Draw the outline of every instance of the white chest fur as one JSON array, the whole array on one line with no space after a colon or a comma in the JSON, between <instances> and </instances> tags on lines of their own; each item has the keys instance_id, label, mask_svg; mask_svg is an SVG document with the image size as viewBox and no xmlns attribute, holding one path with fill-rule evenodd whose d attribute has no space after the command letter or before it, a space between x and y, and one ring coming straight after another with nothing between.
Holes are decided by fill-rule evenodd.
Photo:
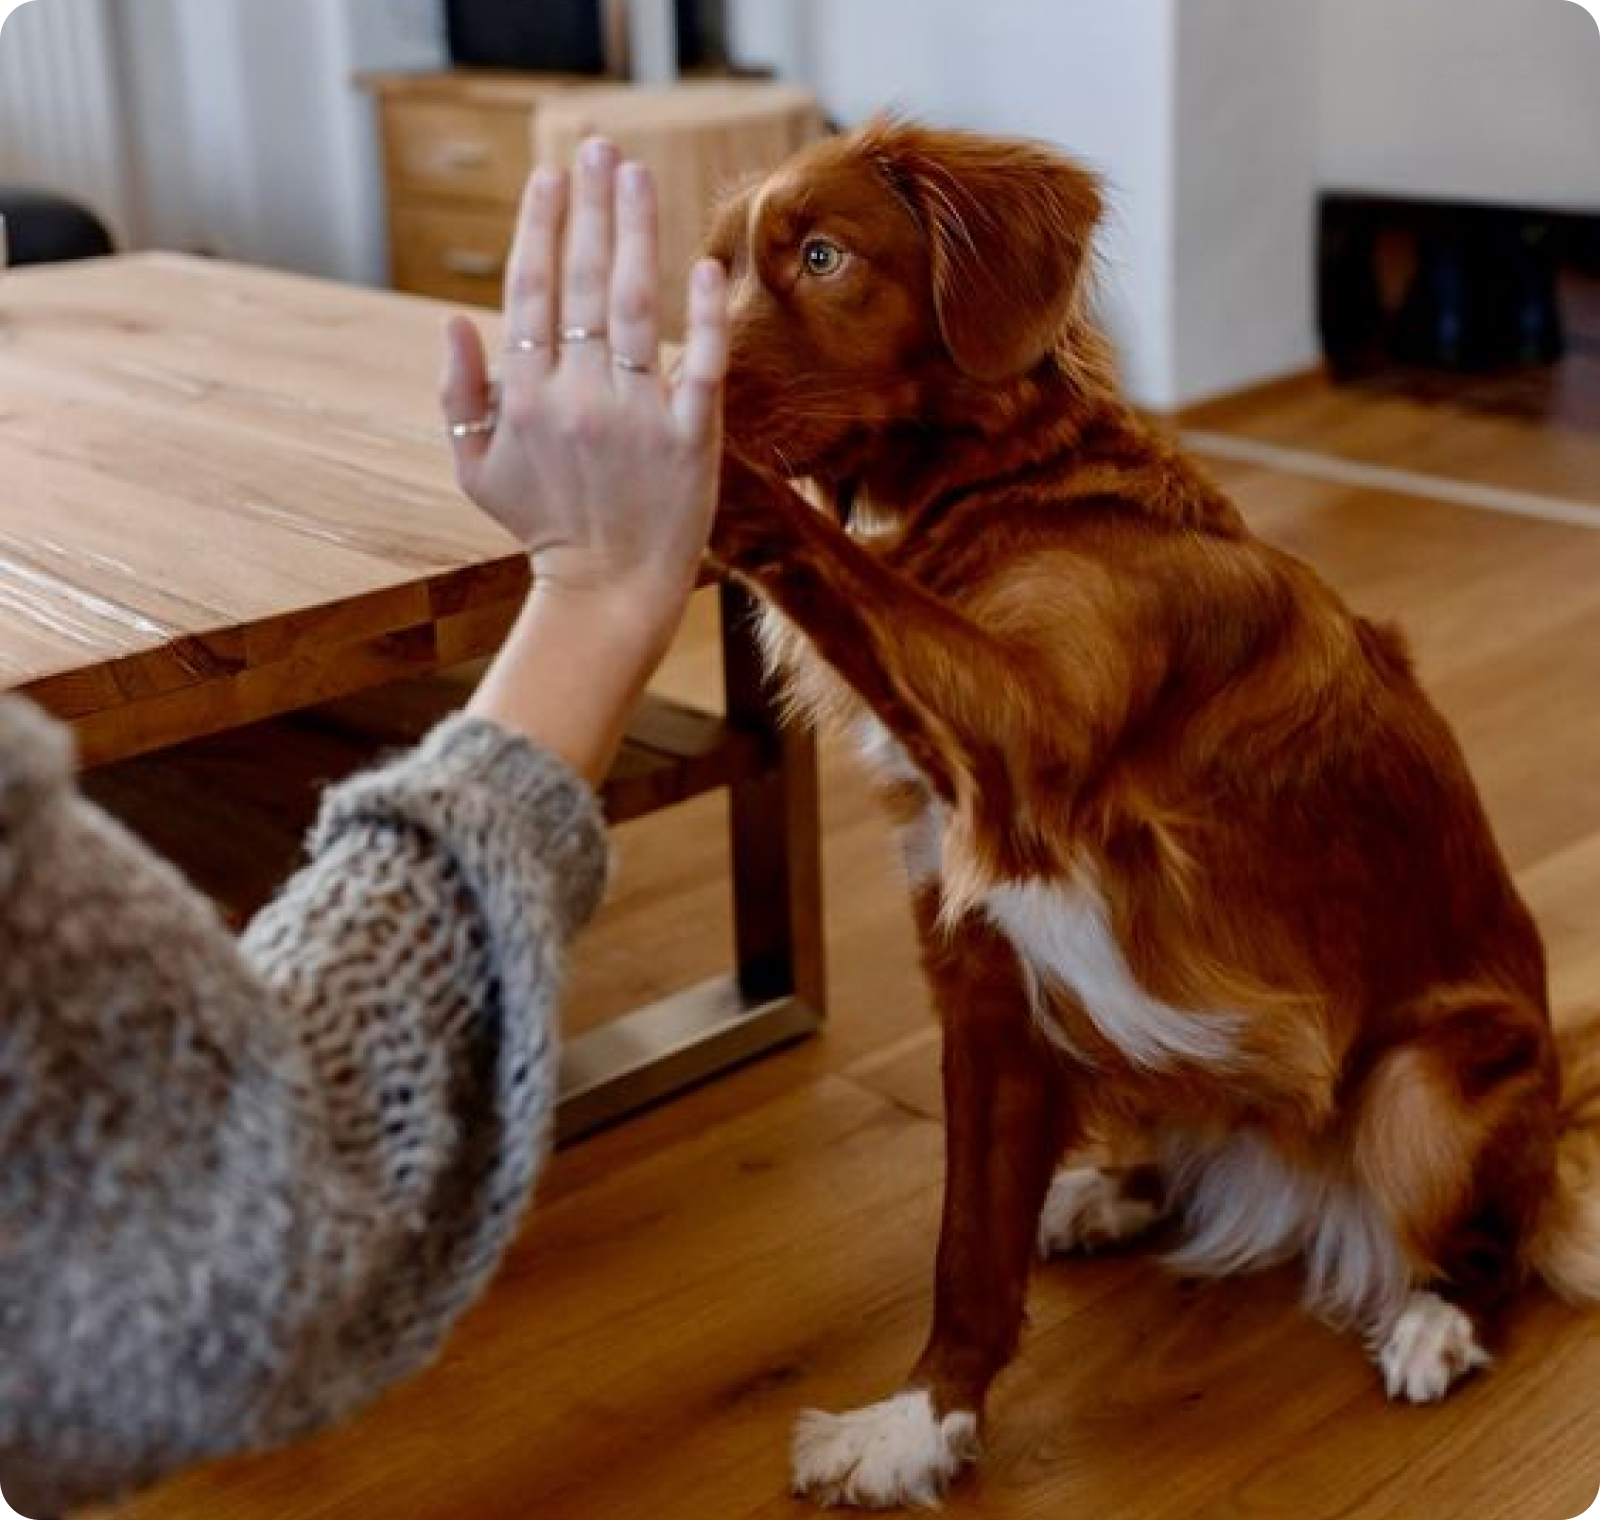
<instances>
[{"instance_id":1,"label":"white chest fur","mask_svg":"<svg viewBox=\"0 0 1600 1520\"><path fill-rule=\"evenodd\" d=\"M854 731L859 753L863 761L879 780L895 782L923 783L922 774L913 764L904 748L875 716L865 712L856 722Z\"/></svg>"},{"instance_id":2,"label":"white chest fur","mask_svg":"<svg viewBox=\"0 0 1600 1520\"><path fill-rule=\"evenodd\" d=\"M986 893L985 910L1011 943L1036 986L1035 1012L1045 1036L1071 1050L1069 1040L1047 1007L1050 988L1073 994L1102 1036L1136 1066L1156 1072L1186 1065L1223 1070L1233 1063L1240 1020L1232 1014L1177 1009L1154 998L1139 985L1115 936L1102 895L1086 872L1069 881L1031 880L1004 884Z\"/></svg>"},{"instance_id":3,"label":"white chest fur","mask_svg":"<svg viewBox=\"0 0 1600 1520\"><path fill-rule=\"evenodd\" d=\"M852 737L869 772L881 783L922 784L924 780L901 744L846 684L810 652L801 632L777 610L768 605L762 609L759 633L769 670L784 681L791 703L816 725L831 727ZM901 830L900 844L910 887L917 889L940 878L949 811L934 801L930 790L928 805L912 823Z\"/></svg>"},{"instance_id":4,"label":"white chest fur","mask_svg":"<svg viewBox=\"0 0 1600 1520\"><path fill-rule=\"evenodd\" d=\"M877 719L868 713L857 720L854 731L862 760L879 781L917 785L928 797L922 811L899 831L899 842L909 885L915 890L939 880L943 872L945 840L949 822L948 809L936 801L903 747Z\"/></svg>"},{"instance_id":5,"label":"white chest fur","mask_svg":"<svg viewBox=\"0 0 1600 1520\"><path fill-rule=\"evenodd\" d=\"M768 675L780 682L790 707L821 731L844 731L865 708L855 693L825 662L814 654L807 638L796 625L771 604L764 604L760 610L756 629Z\"/></svg>"}]
</instances>

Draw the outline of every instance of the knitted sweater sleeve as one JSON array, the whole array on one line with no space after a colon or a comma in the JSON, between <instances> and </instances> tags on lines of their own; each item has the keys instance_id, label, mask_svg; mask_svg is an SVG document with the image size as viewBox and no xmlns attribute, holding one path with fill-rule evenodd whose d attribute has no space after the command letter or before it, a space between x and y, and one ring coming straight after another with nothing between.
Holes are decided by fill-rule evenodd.
<instances>
[{"instance_id":1,"label":"knitted sweater sleeve","mask_svg":"<svg viewBox=\"0 0 1600 1520\"><path fill-rule=\"evenodd\" d=\"M22 701L0 703L0 1487L23 1513L48 1513L107 1498L209 1457L283 1442L343 1416L427 1361L490 1275L515 1228L544 1155L554 1084L554 1008L567 942L593 911L605 884L606 847L593 793L557 759L483 721L452 718L409 755L330 790L310 842L309 862L237 942L180 877L71 789L66 736Z\"/></svg>"}]
</instances>

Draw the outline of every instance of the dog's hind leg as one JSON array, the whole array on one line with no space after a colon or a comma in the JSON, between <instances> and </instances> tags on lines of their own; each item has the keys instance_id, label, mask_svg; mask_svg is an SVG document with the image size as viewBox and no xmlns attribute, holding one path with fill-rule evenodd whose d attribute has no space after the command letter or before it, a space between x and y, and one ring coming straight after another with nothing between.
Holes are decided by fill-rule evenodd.
<instances>
[{"instance_id":1,"label":"dog's hind leg","mask_svg":"<svg viewBox=\"0 0 1600 1520\"><path fill-rule=\"evenodd\" d=\"M1554 1182L1558 1105L1556 1070L1549 1026L1537 1008L1501 994L1467 990L1430 999L1417 1009L1415 1031L1377 1060L1360 1093L1356 1137L1356 1169L1412 1267L1412 1290L1397 1310L1372 1327L1369 1341L1390 1397L1415 1402L1437 1401L1460 1379L1491 1361L1485 1342L1505 1301L1527 1279L1538 1223Z\"/></svg>"},{"instance_id":2,"label":"dog's hind leg","mask_svg":"<svg viewBox=\"0 0 1600 1520\"><path fill-rule=\"evenodd\" d=\"M1015 958L995 931L968 919L940 943L925 939L928 967L945 1032L944 1065L947 1165L933 1326L927 1345L904 1389L888 1400L844 1415L807 1413L797 1425L792 1453L794 1488L824 1503L877 1508L934 1503L952 1478L978 1455L978 1433L988 1387L1018 1346L1039 1211L1067 1135L1065 1062L1035 1034Z\"/></svg>"},{"instance_id":3,"label":"dog's hind leg","mask_svg":"<svg viewBox=\"0 0 1600 1520\"><path fill-rule=\"evenodd\" d=\"M1099 1166L1069 1166L1058 1171L1051 1183L1042 1210L1038 1233L1038 1253L1044 1257L1092 1253L1130 1243L1150 1233L1164 1218L1164 1190L1158 1168L1152 1165L1125 1167Z\"/></svg>"}]
</instances>

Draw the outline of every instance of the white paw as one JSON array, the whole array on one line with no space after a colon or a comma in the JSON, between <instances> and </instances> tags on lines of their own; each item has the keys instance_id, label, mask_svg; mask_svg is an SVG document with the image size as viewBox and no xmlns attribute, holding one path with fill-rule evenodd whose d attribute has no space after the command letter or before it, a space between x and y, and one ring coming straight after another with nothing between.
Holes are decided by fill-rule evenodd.
<instances>
[{"instance_id":1,"label":"white paw","mask_svg":"<svg viewBox=\"0 0 1600 1520\"><path fill-rule=\"evenodd\" d=\"M1087 1252L1135 1238L1151 1229L1158 1221L1161 1213L1154 1203L1127 1196L1119 1176L1091 1167L1063 1169L1053 1179L1042 1210L1038 1234L1038 1248L1041 1256Z\"/></svg>"},{"instance_id":2,"label":"white paw","mask_svg":"<svg viewBox=\"0 0 1600 1520\"><path fill-rule=\"evenodd\" d=\"M960 1410L937 1418L928 1392L910 1389L880 1403L839 1416L808 1410L797 1419L791 1449L793 1490L826 1506L846 1505L867 1508L937 1505L949 1481L979 1454L976 1414Z\"/></svg>"},{"instance_id":3,"label":"white paw","mask_svg":"<svg viewBox=\"0 0 1600 1520\"><path fill-rule=\"evenodd\" d=\"M1413 1293L1376 1356L1388 1397L1416 1403L1436 1402L1444 1397L1456 1382L1493 1361L1479 1343L1472 1322L1463 1311L1430 1292Z\"/></svg>"}]
</instances>

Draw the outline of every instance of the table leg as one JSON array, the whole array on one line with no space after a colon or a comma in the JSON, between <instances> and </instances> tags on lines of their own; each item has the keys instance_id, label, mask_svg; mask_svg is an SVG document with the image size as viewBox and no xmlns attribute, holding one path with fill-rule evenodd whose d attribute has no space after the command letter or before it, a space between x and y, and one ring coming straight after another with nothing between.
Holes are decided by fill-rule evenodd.
<instances>
[{"instance_id":1,"label":"table leg","mask_svg":"<svg viewBox=\"0 0 1600 1520\"><path fill-rule=\"evenodd\" d=\"M736 965L740 989L751 1002L795 995L820 1015L825 1007L825 962L822 911L819 796L815 739L809 730L782 721L766 682L751 626L753 609L747 595L732 585L722 586L724 671L728 721L736 727L760 734L771 747L772 763L755 776L733 781L730 803Z\"/></svg>"},{"instance_id":2,"label":"table leg","mask_svg":"<svg viewBox=\"0 0 1600 1520\"><path fill-rule=\"evenodd\" d=\"M730 584L720 588L727 723L740 737L755 739L756 764L738 767L728 783L734 940L732 972L609 1022L569 1042L564 1054L558 1136L574 1137L821 1027L826 1005L818 782L815 740L809 732L783 721L762 676L748 596Z\"/></svg>"}]
</instances>

